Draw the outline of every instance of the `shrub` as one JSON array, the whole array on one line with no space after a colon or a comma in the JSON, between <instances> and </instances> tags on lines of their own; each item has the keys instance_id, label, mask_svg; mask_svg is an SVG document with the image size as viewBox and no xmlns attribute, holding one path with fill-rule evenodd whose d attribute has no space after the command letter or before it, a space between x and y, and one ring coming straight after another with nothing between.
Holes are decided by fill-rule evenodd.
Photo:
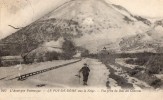
<instances>
[{"instance_id":1,"label":"shrub","mask_svg":"<svg viewBox=\"0 0 163 100\"><path fill-rule=\"evenodd\" d=\"M128 64L135 64L135 61L132 59L127 59L125 62Z\"/></svg>"},{"instance_id":2,"label":"shrub","mask_svg":"<svg viewBox=\"0 0 163 100\"><path fill-rule=\"evenodd\" d=\"M159 88L160 87L162 83L161 79L156 79L154 80L149 84L155 88Z\"/></svg>"},{"instance_id":3,"label":"shrub","mask_svg":"<svg viewBox=\"0 0 163 100\"><path fill-rule=\"evenodd\" d=\"M160 72L160 66L155 65L151 66L153 65L149 65L149 66L148 70L147 70L149 74L159 74Z\"/></svg>"},{"instance_id":4,"label":"shrub","mask_svg":"<svg viewBox=\"0 0 163 100\"><path fill-rule=\"evenodd\" d=\"M139 71L135 70L131 70L133 71L129 71L129 75L133 76L137 74Z\"/></svg>"},{"instance_id":5,"label":"shrub","mask_svg":"<svg viewBox=\"0 0 163 100\"><path fill-rule=\"evenodd\" d=\"M127 64L133 64L142 66L148 62L148 59L144 58L140 58L136 59L135 60L133 59L129 59L125 61Z\"/></svg>"},{"instance_id":6,"label":"shrub","mask_svg":"<svg viewBox=\"0 0 163 100\"><path fill-rule=\"evenodd\" d=\"M24 55L23 58L25 64L29 64L33 62L35 61L31 58L30 58L26 55Z\"/></svg>"},{"instance_id":7,"label":"shrub","mask_svg":"<svg viewBox=\"0 0 163 100\"><path fill-rule=\"evenodd\" d=\"M163 61L162 63L163 57L161 56L157 56L153 57L153 58L149 60L149 62L147 66L147 70L149 74L159 74L160 73L163 66Z\"/></svg>"},{"instance_id":8,"label":"shrub","mask_svg":"<svg viewBox=\"0 0 163 100\"><path fill-rule=\"evenodd\" d=\"M141 68L137 66L138 67L134 67L136 68L130 70L129 72L128 70L129 75L134 76L143 70L143 68Z\"/></svg>"},{"instance_id":9,"label":"shrub","mask_svg":"<svg viewBox=\"0 0 163 100\"><path fill-rule=\"evenodd\" d=\"M47 61L58 60L60 55L59 53L55 52L49 52L45 54L45 59L43 60Z\"/></svg>"},{"instance_id":10,"label":"shrub","mask_svg":"<svg viewBox=\"0 0 163 100\"><path fill-rule=\"evenodd\" d=\"M161 86L162 85L162 81L153 75L147 74L149 73L143 73L139 72L133 76L141 80L142 80L151 86L155 88L157 88Z\"/></svg>"}]
</instances>

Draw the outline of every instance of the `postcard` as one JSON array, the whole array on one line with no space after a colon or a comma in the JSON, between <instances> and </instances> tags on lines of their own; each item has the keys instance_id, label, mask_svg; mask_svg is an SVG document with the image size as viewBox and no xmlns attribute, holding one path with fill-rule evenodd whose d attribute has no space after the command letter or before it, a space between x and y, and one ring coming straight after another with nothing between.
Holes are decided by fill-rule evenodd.
<instances>
[{"instance_id":1,"label":"postcard","mask_svg":"<svg viewBox=\"0 0 163 100\"><path fill-rule=\"evenodd\" d=\"M71 100L84 99L88 100L95 99L107 99L116 100L120 99L133 100L154 100L152 99L162 100L163 96L163 21L163 0L0 0L0 100L40 100L71 99Z\"/></svg>"}]
</instances>

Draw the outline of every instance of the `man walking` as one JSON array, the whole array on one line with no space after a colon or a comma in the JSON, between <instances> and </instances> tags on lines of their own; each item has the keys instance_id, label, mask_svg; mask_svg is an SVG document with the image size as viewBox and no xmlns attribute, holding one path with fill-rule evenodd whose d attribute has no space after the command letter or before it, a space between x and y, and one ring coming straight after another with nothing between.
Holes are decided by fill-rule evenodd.
<instances>
[{"instance_id":1,"label":"man walking","mask_svg":"<svg viewBox=\"0 0 163 100\"><path fill-rule=\"evenodd\" d=\"M87 64L85 63L83 67L79 70L79 75L81 71L83 75L83 85L87 85L88 78L90 70Z\"/></svg>"}]
</instances>

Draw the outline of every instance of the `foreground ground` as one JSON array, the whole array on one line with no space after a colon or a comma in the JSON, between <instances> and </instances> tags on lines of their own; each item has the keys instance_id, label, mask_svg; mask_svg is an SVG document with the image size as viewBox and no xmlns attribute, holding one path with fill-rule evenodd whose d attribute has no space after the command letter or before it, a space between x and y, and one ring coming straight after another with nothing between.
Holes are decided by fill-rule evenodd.
<instances>
[{"instance_id":1,"label":"foreground ground","mask_svg":"<svg viewBox=\"0 0 163 100\"><path fill-rule=\"evenodd\" d=\"M57 87L61 88L74 87L83 87L104 88L112 88L110 89L116 88L120 89L123 88L142 89L146 88L148 89L152 89L154 88L144 81L132 76L127 73L125 69L134 67L134 65L130 65L124 64L120 60L116 60L113 63L110 59L106 62L101 62L100 60L88 58L82 59L77 59L62 61L63 60L58 61L54 61L44 62L27 65L19 65L8 67L0 67L0 86L10 88L14 87L18 88L27 87L33 88L38 87ZM91 71L89 76L88 85L89 86L83 86L82 80L82 76L80 79L78 76L78 72L85 62L86 63L88 64ZM26 75L27 77L21 80L18 80L22 75ZM35 72L35 75L27 76L30 72ZM44 71L43 69L50 69Z\"/></svg>"}]
</instances>

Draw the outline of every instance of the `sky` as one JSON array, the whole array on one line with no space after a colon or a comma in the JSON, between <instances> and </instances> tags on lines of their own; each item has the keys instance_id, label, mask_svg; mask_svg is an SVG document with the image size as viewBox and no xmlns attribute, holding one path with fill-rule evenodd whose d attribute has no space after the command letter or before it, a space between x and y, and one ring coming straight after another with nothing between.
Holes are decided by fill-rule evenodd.
<instances>
[{"instance_id":1,"label":"sky","mask_svg":"<svg viewBox=\"0 0 163 100\"><path fill-rule=\"evenodd\" d=\"M110 0L111 2L117 4L121 5L134 14L139 15L146 17L151 17L151 18L155 17L153 18L157 17L155 18L159 17L163 17L163 0Z\"/></svg>"},{"instance_id":2,"label":"sky","mask_svg":"<svg viewBox=\"0 0 163 100\"><path fill-rule=\"evenodd\" d=\"M11 25L17 27L23 27L38 19L47 13L54 9L58 6L70 0L0 0L0 39L5 37L18 30L16 30L8 26L9 25ZM163 18L163 0L105 0L105 1L114 3L115 4L121 5L131 12L133 14L151 18Z\"/></svg>"}]
</instances>

